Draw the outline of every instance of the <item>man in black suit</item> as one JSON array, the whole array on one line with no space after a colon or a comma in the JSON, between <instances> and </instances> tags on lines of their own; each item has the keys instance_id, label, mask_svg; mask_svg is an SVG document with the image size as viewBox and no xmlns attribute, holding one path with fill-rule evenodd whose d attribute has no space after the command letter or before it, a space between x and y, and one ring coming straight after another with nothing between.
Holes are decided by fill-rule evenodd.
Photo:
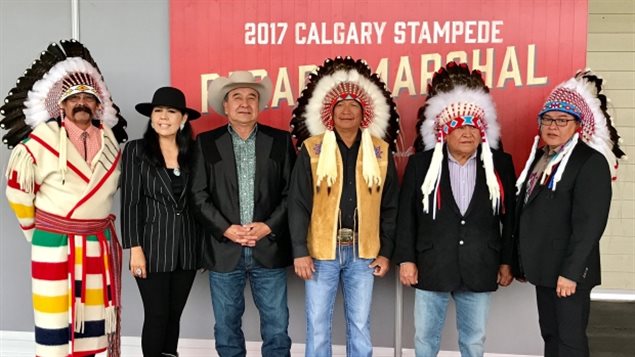
<instances>
[{"instance_id":1,"label":"man in black suit","mask_svg":"<svg viewBox=\"0 0 635 357\"><path fill-rule=\"evenodd\" d=\"M518 181L518 202L516 236L518 247L518 264L514 274L521 280L527 280L536 286L536 291L541 333L545 343L545 357L574 357L589 355L586 331L589 314L591 289L601 283L599 242L607 222L611 197L611 176L617 166L615 160L624 154L617 146L617 132L610 133L610 120L606 111L606 97L600 94L602 80L587 70L559 86L550 95L539 115L539 132L545 147L537 149L539 136L535 138L530 157Z\"/></svg>"},{"instance_id":2,"label":"man in black suit","mask_svg":"<svg viewBox=\"0 0 635 357\"><path fill-rule=\"evenodd\" d=\"M289 356L291 343L287 332L288 322L286 267L292 262L287 220L287 195L290 175L295 157L289 133L258 123L259 112L265 108L271 95L272 84L268 76L258 82L250 72L238 71L227 77L220 77L210 84L208 102L217 113L228 117L228 125L200 134L196 140L192 187L193 203L202 227L207 230L202 251L205 268L210 269L209 278L215 321L214 332L217 352L221 356L245 356L246 352L241 322L244 311L244 289L248 277L254 299L260 315L263 356Z\"/></svg>"},{"instance_id":3,"label":"man in black suit","mask_svg":"<svg viewBox=\"0 0 635 357\"><path fill-rule=\"evenodd\" d=\"M512 246L511 242L514 204L514 172L511 156L489 147L497 147L499 130L494 105L479 71L470 72L468 65L451 62L435 74L430 85L420 124L420 138L426 151L420 151L410 157L403 179L398 213L396 250L393 258L400 266L400 279L402 284L415 287L415 351L417 356L435 356L439 353L441 334L450 297L455 299L460 352L463 357L484 356L485 329L492 291L511 283Z\"/></svg>"}]
</instances>

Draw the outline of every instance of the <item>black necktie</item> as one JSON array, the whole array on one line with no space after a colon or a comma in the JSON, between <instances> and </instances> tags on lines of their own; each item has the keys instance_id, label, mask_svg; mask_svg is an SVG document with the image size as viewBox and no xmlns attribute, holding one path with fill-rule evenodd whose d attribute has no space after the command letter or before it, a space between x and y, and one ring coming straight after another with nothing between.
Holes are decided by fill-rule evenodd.
<instances>
[{"instance_id":1,"label":"black necktie","mask_svg":"<svg viewBox=\"0 0 635 357\"><path fill-rule=\"evenodd\" d=\"M84 158L86 162L87 160L87 141L88 133L84 131L84 132L81 133L80 138L82 140L84 148Z\"/></svg>"}]
</instances>

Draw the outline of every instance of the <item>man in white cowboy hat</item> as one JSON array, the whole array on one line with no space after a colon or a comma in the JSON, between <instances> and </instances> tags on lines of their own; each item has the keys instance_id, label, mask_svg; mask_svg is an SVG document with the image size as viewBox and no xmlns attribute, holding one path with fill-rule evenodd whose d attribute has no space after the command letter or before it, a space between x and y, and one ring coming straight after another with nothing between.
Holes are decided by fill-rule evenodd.
<instances>
[{"instance_id":1,"label":"man in white cowboy hat","mask_svg":"<svg viewBox=\"0 0 635 357\"><path fill-rule=\"evenodd\" d=\"M118 336L119 327L121 250L113 225L112 200L118 187L120 152L118 142L126 140L125 131L116 129L126 124L120 116L101 75L87 49L76 40L51 44L27 71L29 79L21 78L0 110L3 117L0 127L10 131L2 138L10 146L14 146L7 168L7 198L31 247L31 269L35 330L35 355L46 357L65 356L90 356L108 349L110 356L117 356L119 351Z\"/></svg>"},{"instance_id":2,"label":"man in white cowboy hat","mask_svg":"<svg viewBox=\"0 0 635 357\"><path fill-rule=\"evenodd\" d=\"M245 339L240 325L244 309L244 290L247 278L260 316L263 356L289 356L291 343L287 332L288 322L286 267L291 264L291 249L287 221L287 195L291 170L296 157L289 133L258 123L259 114L266 107L271 95L272 85L268 76L258 81L250 72L236 71L229 76L216 79L209 86L208 104L219 114L227 117L229 124L197 136L194 153L192 188L193 204L201 225L206 231L202 253L205 267L209 270L209 278L215 321L214 333L217 353L221 356L245 356Z\"/></svg>"},{"instance_id":3,"label":"man in white cowboy hat","mask_svg":"<svg viewBox=\"0 0 635 357\"><path fill-rule=\"evenodd\" d=\"M535 137L526 165L517 182L518 195L516 231L516 240L518 256L515 274L519 279L535 284L541 334L545 343L544 357L585 357L590 355L586 331L590 310L590 291L601 282L600 249L599 242L607 223L612 193L611 180L616 178L617 160L625 155L618 145L619 137L607 110L607 98L602 92L602 79L589 70L578 73L572 78L559 85L552 91L538 115L539 135ZM539 138L545 145L538 149Z\"/></svg>"},{"instance_id":4,"label":"man in white cowboy hat","mask_svg":"<svg viewBox=\"0 0 635 357\"><path fill-rule=\"evenodd\" d=\"M302 147L293 175L289 198L289 216L293 248L295 273L305 281L307 328L306 356L315 357L332 356L331 327L336 294L341 281L343 293L348 356L357 357L371 356L373 351L370 330L370 317L374 279L385 275L389 270L392 253L397 208L398 190L397 174L391 150L395 148L385 140L393 141L398 131L398 117L392 97L379 78L364 61L338 57L333 60L329 59L310 78L310 83L303 92L298 107L294 110L293 131Z\"/></svg>"},{"instance_id":5,"label":"man in white cowboy hat","mask_svg":"<svg viewBox=\"0 0 635 357\"><path fill-rule=\"evenodd\" d=\"M479 71L470 71L467 65L451 62L435 73L427 91L428 95L420 120L420 132L418 138L424 148L410 157L403 179L399 205L397 240L394 261L400 265L400 279L403 285L416 287L414 312L415 328L415 352L417 356L436 356L440 350L441 335L450 298L455 301L459 349L462 357L483 357L487 319L492 293L500 286L508 286L512 281L512 231L514 200L514 172L511 156L499 150L489 149L499 145L499 131L494 104Z\"/></svg>"}]
</instances>

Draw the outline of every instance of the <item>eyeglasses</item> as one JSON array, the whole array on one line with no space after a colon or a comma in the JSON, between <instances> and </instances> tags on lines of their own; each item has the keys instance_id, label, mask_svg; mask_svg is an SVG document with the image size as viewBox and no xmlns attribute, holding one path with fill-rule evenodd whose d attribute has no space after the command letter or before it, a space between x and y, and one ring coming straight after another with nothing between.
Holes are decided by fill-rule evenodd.
<instances>
[{"instance_id":1,"label":"eyeglasses","mask_svg":"<svg viewBox=\"0 0 635 357\"><path fill-rule=\"evenodd\" d=\"M576 119L566 119L558 118L554 119L549 117L542 117L541 116L540 121L541 124L546 126L550 126L555 123L558 127L563 127L567 126L568 122L572 121L576 121Z\"/></svg>"}]
</instances>

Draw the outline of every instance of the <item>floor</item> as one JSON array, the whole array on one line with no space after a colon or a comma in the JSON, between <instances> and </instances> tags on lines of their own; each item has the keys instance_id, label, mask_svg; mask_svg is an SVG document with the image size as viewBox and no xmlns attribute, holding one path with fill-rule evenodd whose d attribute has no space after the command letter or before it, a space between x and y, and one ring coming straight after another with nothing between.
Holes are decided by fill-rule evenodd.
<instances>
[{"instance_id":1,"label":"floor","mask_svg":"<svg viewBox=\"0 0 635 357\"><path fill-rule=\"evenodd\" d=\"M592 357L635 357L635 302L603 302L593 301L591 305L591 313L588 331L590 348ZM32 356L33 333L0 331L0 357L11 357ZM211 340L192 340L184 339L180 344L182 357L216 356L213 352L210 356ZM122 355L128 357L141 357L139 337L122 337ZM394 355L394 351L389 348L375 348L374 357L388 357ZM259 357L259 344L251 342L248 345L248 357ZM294 344L292 351L292 356L302 356L304 348L302 344ZM334 357L345 356L344 346L335 346L334 351ZM458 357L459 353L442 351L438 357ZM413 350L404 350L403 357L414 356ZM502 355L485 354L489 357L507 357Z\"/></svg>"},{"instance_id":2,"label":"floor","mask_svg":"<svg viewBox=\"0 0 635 357\"><path fill-rule=\"evenodd\" d=\"M33 357L33 333L25 332L0 331L0 357ZM211 340L181 339L179 343L180 357L215 357L219 356L213 350ZM121 355L124 357L142 357L139 337L122 337L122 351ZM260 343L254 342L247 342L247 357L260 357ZM394 350L391 348L382 348L374 348L373 357L394 357ZM291 357L300 357L304 356L304 344L293 344L291 351ZM345 357L346 355L344 346L333 346L333 357ZM459 352L441 351L437 357L460 357ZM402 357L415 357L413 349L404 349L402 352ZM509 355L485 353L485 357L511 357ZM539 357L537 356L531 356L513 355L513 357ZM104 352L97 357L107 357Z\"/></svg>"},{"instance_id":3,"label":"floor","mask_svg":"<svg viewBox=\"0 0 635 357\"><path fill-rule=\"evenodd\" d=\"M591 357L631 357L635 356L635 302L600 302L596 301L591 303L591 311L588 332Z\"/></svg>"}]
</instances>

